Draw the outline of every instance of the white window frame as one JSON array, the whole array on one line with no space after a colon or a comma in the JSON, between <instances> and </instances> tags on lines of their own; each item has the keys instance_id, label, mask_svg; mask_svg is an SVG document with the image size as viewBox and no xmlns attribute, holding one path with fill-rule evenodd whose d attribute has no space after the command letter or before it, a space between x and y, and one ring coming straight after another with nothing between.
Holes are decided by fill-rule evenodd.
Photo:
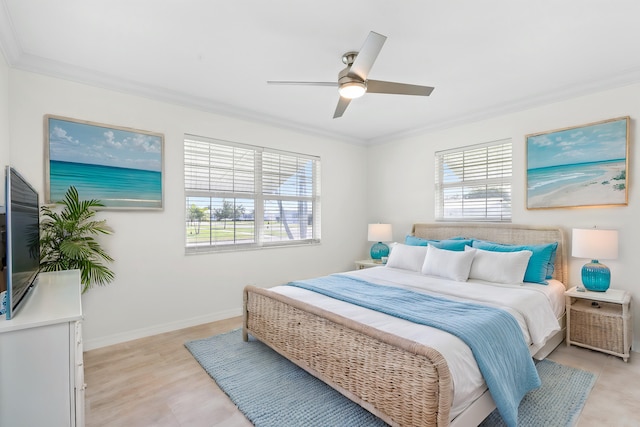
<instances>
[{"instance_id":1,"label":"white window frame","mask_svg":"<svg viewBox=\"0 0 640 427\"><path fill-rule=\"evenodd\" d=\"M512 214L511 200L512 190L512 139L505 139L496 141L435 152L435 215L436 221L473 221L496 222L511 222Z\"/></svg>"},{"instance_id":2,"label":"white window frame","mask_svg":"<svg viewBox=\"0 0 640 427\"><path fill-rule=\"evenodd\" d=\"M231 200L253 200L254 208L253 222L254 226L253 241L215 242L193 244L189 242L189 235L185 234L185 249L187 253L245 250L300 245L319 244L321 239L320 228L321 221L320 210L320 157L316 156L227 141L199 136L185 134L184 145L185 221L185 233L189 228L188 220L189 198L203 198ZM311 234L305 238L297 238L286 240L268 240L265 224L264 202L304 202L311 205ZM285 170L283 175L263 173L263 165L271 159L270 166L279 167L279 157L306 163L311 160L312 176L311 195L266 193L267 189L263 189L263 177L267 175L273 179L288 177L291 170ZM208 180L210 186L216 187L211 171L220 165L212 163L216 156L211 154L217 149L221 150L238 149L245 153L250 152L253 156L253 180L247 179L247 167L240 173L245 177L237 183L233 172L232 188L228 190L217 188L201 188ZM203 179L201 174L199 178L194 178L196 173L189 161L193 162L193 144L207 144L209 148L209 155L198 155L199 166L198 171L202 172L208 168L202 166L202 162L209 163L209 177ZM235 228L235 220L228 223ZM234 159L233 169L237 166ZM197 181L197 185L188 183Z\"/></svg>"}]
</instances>

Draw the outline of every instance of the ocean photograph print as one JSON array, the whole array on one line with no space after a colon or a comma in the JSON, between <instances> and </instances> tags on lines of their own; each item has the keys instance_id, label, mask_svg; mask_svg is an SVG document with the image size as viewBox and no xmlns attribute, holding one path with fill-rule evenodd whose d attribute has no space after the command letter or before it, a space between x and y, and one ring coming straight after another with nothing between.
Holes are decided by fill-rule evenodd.
<instances>
[{"instance_id":1,"label":"ocean photograph print","mask_svg":"<svg viewBox=\"0 0 640 427\"><path fill-rule=\"evenodd\" d=\"M628 162L629 117L620 117L579 126L526 135L527 183L527 209L535 209L596 206L628 205L628 182L627 178Z\"/></svg>"},{"instance_id":2,"label":"ocean photograph print","mask_svg":"<svg viewBox=\"0 0 640 427\"><path fill-rule=\"evenodd\" d=\"M98 199L109 209L163 209L163 152L164 138L163 134L78 120L46 114L44 118L45 138L45 194L47 203L54 203L63 199L68 187L75 186L82 200Z\"/></svg>"}]
</instances>

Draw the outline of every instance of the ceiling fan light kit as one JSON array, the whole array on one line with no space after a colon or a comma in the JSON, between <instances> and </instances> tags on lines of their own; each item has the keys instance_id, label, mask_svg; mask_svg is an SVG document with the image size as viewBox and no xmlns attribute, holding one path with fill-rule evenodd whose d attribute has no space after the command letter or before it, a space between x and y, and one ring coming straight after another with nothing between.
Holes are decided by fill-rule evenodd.
<instances>
[{"instance_id":1,"label":"ceiling fan light kit","mask_svg":"<svg viewBox=\"0 0 640 427\"><path fill-rule=\"evenodd\" d=\"M363 82L346 82L348 83L341 84L338 90L340 96L345 98L352 99L358 98L364 95L366 91L366 84Z\"/></svg>"},{"instance_id":2,"label":"ceiling fan light kit","mask_svg":"<svg viewBox=\"0 0 640 427\"><path fill-rule=\"evenodd\" d=\"M387 37L371 31L359 52L349 51L342 56L342 62L348 66L339 72L338 82L303 82L281 81L268 81L267 84L301 85L328 86L337 86L340 97L333 118L341 117L352 99L363 96L366 92L373 93L399 94L406 95L429 96L433 90L433 87L367 79L369 73Z\"/></svg>"}]
</instances>

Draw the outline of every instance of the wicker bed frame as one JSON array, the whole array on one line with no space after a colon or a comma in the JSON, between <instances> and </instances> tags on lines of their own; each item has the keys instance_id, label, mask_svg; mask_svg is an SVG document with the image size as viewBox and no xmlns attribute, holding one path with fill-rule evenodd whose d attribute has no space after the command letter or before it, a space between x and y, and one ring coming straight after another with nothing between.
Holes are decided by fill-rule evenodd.
<instances>
[{"instance_id":1,"label":"wicker bed frame","mask_svg":"<svg viewBox=\"0 0 640 427\"><path fill-rule=\"evenodd\" d=\"M262 288L247 286L244 291L244 308L243 337L246 341L250 334L390 424L396 426L449 426L452 389L450 374L446 361L439 352L429 347L376 329ZM529 244L558 242L554 277L567 285L566 251L562 229L530 226L445 223L441 224L414 224L412 235L433 239L443 239L459 236L512 244ZM476 425L496 407L488 391L455 419L450 425ZM559 339L553 340L552 347L557 346L563 339L559 332ZM552 349L546 348L544 356Z\"/></svg>"}]
</instances>

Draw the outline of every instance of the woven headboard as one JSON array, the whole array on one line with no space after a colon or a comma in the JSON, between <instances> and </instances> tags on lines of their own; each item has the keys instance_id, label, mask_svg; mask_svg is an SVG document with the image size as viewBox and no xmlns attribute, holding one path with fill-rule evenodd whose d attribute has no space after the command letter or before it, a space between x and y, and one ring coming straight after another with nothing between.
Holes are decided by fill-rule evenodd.
<instances>
[{"instance_id":1,"label":"woven headboard","mask_svg":"<svg viewBox=\"0 0 640 427\"><path fill-rule=\"evenodd\" d=\"M565 241L562 229L558 228L509 224L461 223L417 223L413 225L412 232L413 236L431 239L445 239L453 237L459 237L472 238L507 244L538 244L558 242L558 246L556 254L555 267L553 277L563 283L565 287L569 287Z\"/></svg>"}]
</instances>

